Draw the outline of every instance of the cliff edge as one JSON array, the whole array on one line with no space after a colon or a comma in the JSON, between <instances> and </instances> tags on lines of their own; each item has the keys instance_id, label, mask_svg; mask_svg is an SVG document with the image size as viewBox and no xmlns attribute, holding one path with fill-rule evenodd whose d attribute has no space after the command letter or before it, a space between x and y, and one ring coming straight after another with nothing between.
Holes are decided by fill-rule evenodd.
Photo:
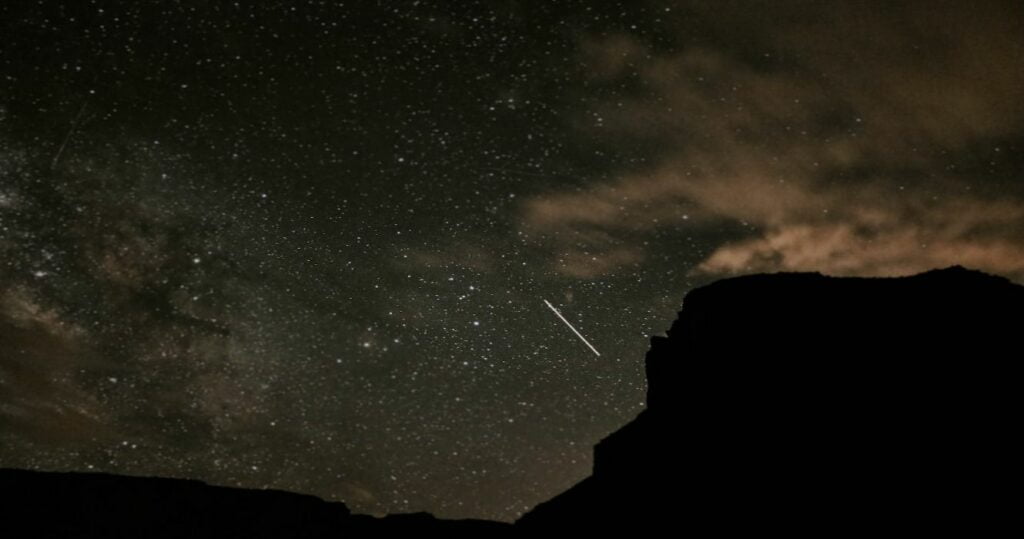
<instances>
[{"instance_id":1,"label":"cliff edge","mask_svg":"<svg viewBox=\"0 0 1024 539\"><path fill-rule=\"evenodd\" d=\"M1016 433L1021 397L1019 366L1024 288L998 277L956 267L903 278L833 278L815 274L756 275L723 280L690 292L666 337L654 337L646 359L649 388L647 409L629 424L600 442L595 449L593 475L559 496L534 508L516 523L520 530L556 529L597 532L672 529L705 534L772 531L821 534L905 531L993 531L1007 525L1014 511L1009 493L1020 477L1016 463L1022 449Z\"/></svg>"}]
</instances>

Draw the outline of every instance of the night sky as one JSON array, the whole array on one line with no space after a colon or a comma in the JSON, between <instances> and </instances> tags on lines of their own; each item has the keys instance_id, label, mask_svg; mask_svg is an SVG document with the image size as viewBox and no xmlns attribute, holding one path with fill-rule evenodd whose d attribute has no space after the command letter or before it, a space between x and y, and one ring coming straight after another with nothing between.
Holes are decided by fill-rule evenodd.
<instances>
[{"instance_id":1,"label":"night sky","mask_svg":"<svg viewBox=\"0 0 1024 539\"><path fill-rule=\"evenodd\" d=\"M668 328L688 289L724 276L760 271L804 270L840 275L899 275L958 263L1024 281L1024 11L1019 2L611 2L50 1L0 2L0 466L194 478L217 484L294 490L345 502L357 513L428 511L444 517L513 518L589 474L592 444L632 419L644 406L643 358L650 337ZM543 302L549 300L601 353L596 356Z\"/></svg>"}]
</instances>

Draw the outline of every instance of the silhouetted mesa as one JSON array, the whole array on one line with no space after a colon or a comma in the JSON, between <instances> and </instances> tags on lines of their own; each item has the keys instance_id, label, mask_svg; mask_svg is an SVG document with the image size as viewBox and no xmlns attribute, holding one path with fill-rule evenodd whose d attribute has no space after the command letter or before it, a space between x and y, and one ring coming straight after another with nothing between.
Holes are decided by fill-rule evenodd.
<instances>
[{"instance_id":1,"label":"silhouetted mesa","mask_svg":"<svg viewBox=\"0 0 1024 539\"><path fill-rule=\"evenodd\" d=\"M1024 288L1001 278L955 267L905 278L885 279L828 278L817 274L758 275L724 280L690 292L667 338L654 337L645 362L649 381L648 408L633 421L596 445L593 476L525 515L516 523L520 530L631 531L661 529L709 533L776 531L788 533L979 531L1003 529L1020 510L1012 493L1021 478L1017 462L1023 453L1018 437L1021 383L1019 366Z\"/></svg>"},{"instance_id":2,"label":"silhouetted mesa","mask_svg":"<svg viewBox=\"0 0 1024 539\"><path fill-rule=\"evenodd\" d=\"M676 531L715 535L747 531L816 535L852 532L991 532L1009 527L1018 510L1014 492L1020 478L1017 462L1022 451L1017 432L1020 405L1019 338L1024 288L1006 280L957 267L899 279L830 278L815 274L760 275L724 280L690 292L667 337L654 337L646 361L649 384L648 408L634 420L596 445L593 475L509 525L483 521L443 521L426 514L398 515L381 519L351 514L343 504L285 492L212 487L196 481L0 470L0 520L6 530L25 529L30 537L355 537L437 532L446 536L497 537L515 531L523 534Z\"/></svg>"}]
</instances>

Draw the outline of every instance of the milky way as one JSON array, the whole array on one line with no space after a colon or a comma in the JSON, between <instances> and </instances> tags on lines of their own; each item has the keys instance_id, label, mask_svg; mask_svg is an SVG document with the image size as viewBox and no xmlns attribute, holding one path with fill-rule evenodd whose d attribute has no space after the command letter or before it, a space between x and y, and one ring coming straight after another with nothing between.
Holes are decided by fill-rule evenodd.
<instances>
[{"instance_id":1,"label":"milky way","mask_svg":"<svg viewBox=\"0 0 1024 539\"><path fill-rule=\"evenodd\" d=\"M781 2L477 3L405 2L43 2L0 4L0 466L187 477L218 484L289 489L344 501L357 513L428 511L447 517L513 518L589 474L591 445L642 410L645 391L642 360L650 338L669 326L686 290L719 277L756 271L819 271L839 275L899 275L957 263L1024 280L1024 99L1024 14L1015 2L947 3ZM551 315L544 297L601 352L597 357Z\"/></svg>"}]
</instances>

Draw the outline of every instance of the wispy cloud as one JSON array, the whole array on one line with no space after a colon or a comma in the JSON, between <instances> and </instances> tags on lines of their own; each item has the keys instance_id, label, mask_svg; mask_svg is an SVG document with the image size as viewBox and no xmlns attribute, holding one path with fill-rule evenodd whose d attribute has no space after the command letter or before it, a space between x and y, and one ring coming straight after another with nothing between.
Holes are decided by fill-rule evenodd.
<instances>
[{"instance_id":1,"label":"wispy cloud","mask_svg":"<svg viewBox=\"0 0 1024 539\"><path fill-rule=\"evenodd\" d=\"M1003 69L1009 56L1024 57L1024 43L1016 32L1020 19L999 20L1000 11L983 7L967 15L946 5L931 10L917 4L900 10L904 16L882 18L870 10L846 6L836 10L810 7L765 29L763 22L735 7L734 30L708 29L715 36L673 52L660 52L626 35L585 38L579 49L598 83L633 80L641 89L630 98L610 99L595 106L607 144L644 142L662 149L651 165L581 189L540 193L521 206L522 227L549 242L554 269L583 279L612 274L646 257L641 239L653 231L686 231L733 222L747 224L748 236L723 242L692 270L704 274L783 270L813 270L846 275L901 274L958 263L1024 279L1024 199L1014 190L997 199L987 184L1010 181L1018 173L1001 166L998 141L1019 139L1024 131L1024 109L1014 97L1024 85L1024 71ZM750 32L739 46L722 45L721 35L740 35ZM962 171L957 162L989 161L988 166Z\"/></svg>"}]
</instances>

